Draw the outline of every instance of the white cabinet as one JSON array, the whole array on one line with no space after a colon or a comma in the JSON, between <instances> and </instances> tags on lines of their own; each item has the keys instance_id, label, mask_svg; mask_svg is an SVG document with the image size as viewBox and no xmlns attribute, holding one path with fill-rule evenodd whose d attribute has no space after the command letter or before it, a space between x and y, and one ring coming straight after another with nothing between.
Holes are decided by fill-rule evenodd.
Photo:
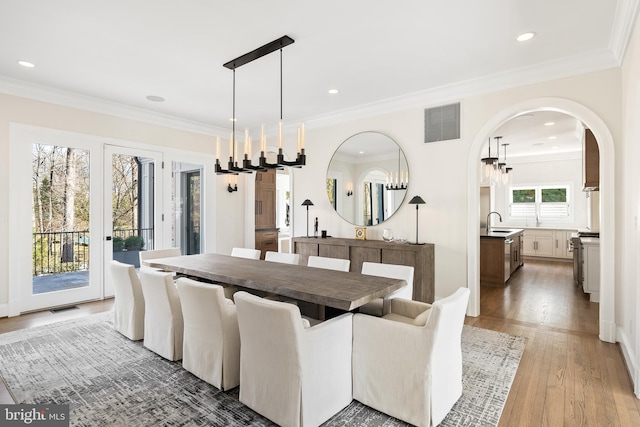
<instances>
[{"instance_id":1,"label":"white cabinet","mask_svg":"<svg viewBox=\"0 0 640 427\"><path fill-rule=\"evenodd\" d=\"M571 235L575 230L532 229L531 229L525 229L524 233L522 254L526 256L533 256L553 258L572 259L572 254L569 250Z\"/></svg>"},{"instance_id":2,"label":"white cabinet","mask_svg":"<svg viewBox=\"0 0 640 427\"><path fill-rule=\"evenodd\" d=\"M564 230L553 230L553 257L559 258L563 258L572 259L572 253L569 248L570 244L572 231Z\"/></svg>"},{"instance_id":3,"label":"white cabinet","mask_svg":"<svg viewBox=\"0 0 640 427\"><path fill-rule=\"evenodd\" d=\"M547 230L525 229L523 241L524 242L523 249L523 254L529 256L535 256L552 257L554 253L553 250L553 230Z\"/></svg>"},{"instance_id":4,"label":"white cabinet","mask_svg":"<svg viewBox=\"0 0 640 427\"><path fill-rule=\"evenodd\" d=\"M583 249L583 291L590 294L590 301L595 302L599 302L600 281L600 253L599 238L581 238L581 241Z\"/></svg>"}]
</instances>

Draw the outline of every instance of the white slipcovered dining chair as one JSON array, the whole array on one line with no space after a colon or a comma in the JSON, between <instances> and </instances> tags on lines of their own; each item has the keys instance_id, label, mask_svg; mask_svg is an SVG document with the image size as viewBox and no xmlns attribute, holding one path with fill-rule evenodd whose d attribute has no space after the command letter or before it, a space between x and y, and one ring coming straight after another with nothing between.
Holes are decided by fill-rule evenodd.
<instances>
[{"instance_id":1,"label":"white slipcovered dining chair","mask_svg":"<svg viewBox=\"0 0 640 427\"><path fill-rule=\"evenodd\" d=\"M114 328L119 332L128 338L135 341L144 339L144 326L145 304L140 281L133 265L131 265L112 260L110 263L110 269L112 284L115 293L114 306Z\"/></svg>"},{"instance_id":2,"label":"white slipcovered dining chair","mask_svg":"<svg viewBox=\"0 0 640 427\"><path fill-rule=\"evenodd\" d=\"M307 265L310 267L328 269L332 270L348 272L350 267L350 259L343 259L327 257L316 256L310 255L308 259Z\"/></svg>"},{"instance_id":3,"label":"white slipcovered dining chair","mask_svg":"<svg viewBox=\"0 0 640 427\"><path fill-rule=\"evenodd\" d=\"M229 390L239 385L240 359L240 341L235 304L230 300L225 298L223 289L220 285L202 283L186 278L179 278L176 282L182 308L184 323L183 352L182 364L183 368L210 384L222 390Z\"/></svg>"},{"instance_id":4,"label":"white slipcovered dining chair","mask_svg":"<svg viewBox=\"0 0 640 427\"><path fill-rule=\"evenodd\" d=\"M235 247L233 248L232 249L231 256L250 259L256 259L256 260L260 259L261 253L261 251L257 249L243 248Z\"/></svg>"},{"instance_id":5,"label":"white slipcovered dining chair","mask_svg":"<svg viewBox=\"0 0 640 427\"><path fill-rule=\"evenodd\" d=\"M430 304L401 299L391 299L391 313L382 318L361 314L354 315L353 335L353 398L377 410L417 426L436 426L442 421L462 394L462 362L461 337L469 295L469 288L459 288L453 295Z\"/></svg>"},{"instance_id":6,"label":"white slipcovered dining chair","mask_svg":"<svg viewBox=\"0 0 640 427\"><path fill-rule=\"evenodd\" d=\"M302 319L298 307L287 303L265 299L240 291L235 296L241 341L240 372L240 401L252 409L281 426L318 426L348 405L352 401L351 364L352 334L352 313L346 313L312 327L307 327L308 323Z\"/></svg>"},{"instance_id":7,"label":"white slipcovered dining chair","mask_svg":"<svg viewBox=\"0 0 640 427\"><path fill-rule=\"evenodd\" d=\"M179 297L171 272L146 271L139 271L145 303L145 324L143 345L150 350L167 359L173 361L182 359L183 343L183 317Z\"/></svg>"},{"instance_id":8,"label":"white slipcovered dining chair","mask_svg":"<svg viewBox=\"0 0 640 427\"><path fill-rule=\"evenodd\" d=\"M395 279L404 279L407 285L389 295L385 296L384 299L402 298L411 300L413 293L413 286L414 268L410 266L369 262L363 262L361 272L364 275L369 275ZM383 298L379 298L360 307L359 312L377 316L382 316L383 312Z\"/></svg>"},{"instance_id":9,"label":"white slipcovered dining chair","mask_svg":"<svg viewBox=\"0 0 640 427\"><path fill-rule=\"evenodd\" d=\"M172 257L181 256L181 252L180 248L168 248L164 249L139 251L140 270L151 270L160 271L160 269L154 268L149 266L149 260L154 259Z\"/></svg>"},{"instance_id":10,"label":"white slipcovered dining chair","mask_svg":"<svg viewBox=\"0 0 640 427\"><path fill-rule=\"evenodd\" d=\"M299 258L300 258L299 254L287 253L278 252L272 251L267 251L265 254L265 261L275 262L299 265Z\"/></svg>"}]
</instances>

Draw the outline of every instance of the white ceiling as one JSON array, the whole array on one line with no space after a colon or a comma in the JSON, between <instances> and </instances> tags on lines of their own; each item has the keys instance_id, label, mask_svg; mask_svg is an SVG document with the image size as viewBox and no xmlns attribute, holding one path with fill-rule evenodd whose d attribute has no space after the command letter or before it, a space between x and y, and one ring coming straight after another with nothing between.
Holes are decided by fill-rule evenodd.
<instances>
[{"instance_id":1,"label":"white ceiling","mask_svg":"<svg viewBox=\"0 0 640 427\"><path fill-rule=\"evenodd\" d=\"M359 111L383 110L387 106L415 105L426 106L455 95L456 89L463 88L468 93L619 66L637 11L638 0L482 0L405 0L393 2L378 0L271 1L257 0L222 1L218 0L1 0L0 13L0 91L123 115L140 115L175 126L198 127L214 134L231 129L232 101L232 72L221 64L287 34L296 42L284 49L284 120L292 124L305 120L309 126L334 118L345 118ZM273 125L279 118L279 54L274 53L236 69L238 128L256 129L262 124ZM533 30L537 36L527 43L516 42L517 34ZM37 66L30 69L17 65L18 60L28 60ZM166 102L150 102L147 95L162 96ZM327 93L332 87L340 91L335 96Z\"/></svg>"}]
</instances>

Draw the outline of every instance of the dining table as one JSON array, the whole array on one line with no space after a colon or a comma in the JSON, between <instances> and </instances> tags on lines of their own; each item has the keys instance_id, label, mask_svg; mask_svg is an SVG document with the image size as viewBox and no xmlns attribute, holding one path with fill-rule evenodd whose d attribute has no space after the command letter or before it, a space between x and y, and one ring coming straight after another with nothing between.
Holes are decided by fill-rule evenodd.
<instances>
[{"instance_id":1,"label":"dining table","mask_svg":"<svg viewBox=\"0 0 640 427\"><path fill-rule=\"evenodd\" d=\"M186 276L222 284L231 285L268 294L274 294L291 299L347 311L352 311L365 304L379 298L383 298L406 285L405 280L366 275L355 272L347 272L290 264L228 256L219 254L207 253L154 259L147 261L150 267L178 273ZM389 304L383 304L387 310Z\"/></svg>"}]
</instances>

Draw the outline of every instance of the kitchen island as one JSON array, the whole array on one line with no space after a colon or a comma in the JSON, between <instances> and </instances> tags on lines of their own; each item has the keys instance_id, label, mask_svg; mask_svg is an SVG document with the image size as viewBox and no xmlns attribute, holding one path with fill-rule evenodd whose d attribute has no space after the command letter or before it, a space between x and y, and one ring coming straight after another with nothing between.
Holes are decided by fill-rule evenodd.
<instances>
[{"instance_id":1,"label":"kitchen island","mask_svg":"<svg viewBox=\"0 0 640 427\"><path fill-rule=\"evenodd\" d=\"M481 230L480 237L480 276L481 284L500 286L504 286L509 279L512 273L524 263L522 255L523 235L524 229L490 229L489 231Z\"/></svg>"}]
</instances>

